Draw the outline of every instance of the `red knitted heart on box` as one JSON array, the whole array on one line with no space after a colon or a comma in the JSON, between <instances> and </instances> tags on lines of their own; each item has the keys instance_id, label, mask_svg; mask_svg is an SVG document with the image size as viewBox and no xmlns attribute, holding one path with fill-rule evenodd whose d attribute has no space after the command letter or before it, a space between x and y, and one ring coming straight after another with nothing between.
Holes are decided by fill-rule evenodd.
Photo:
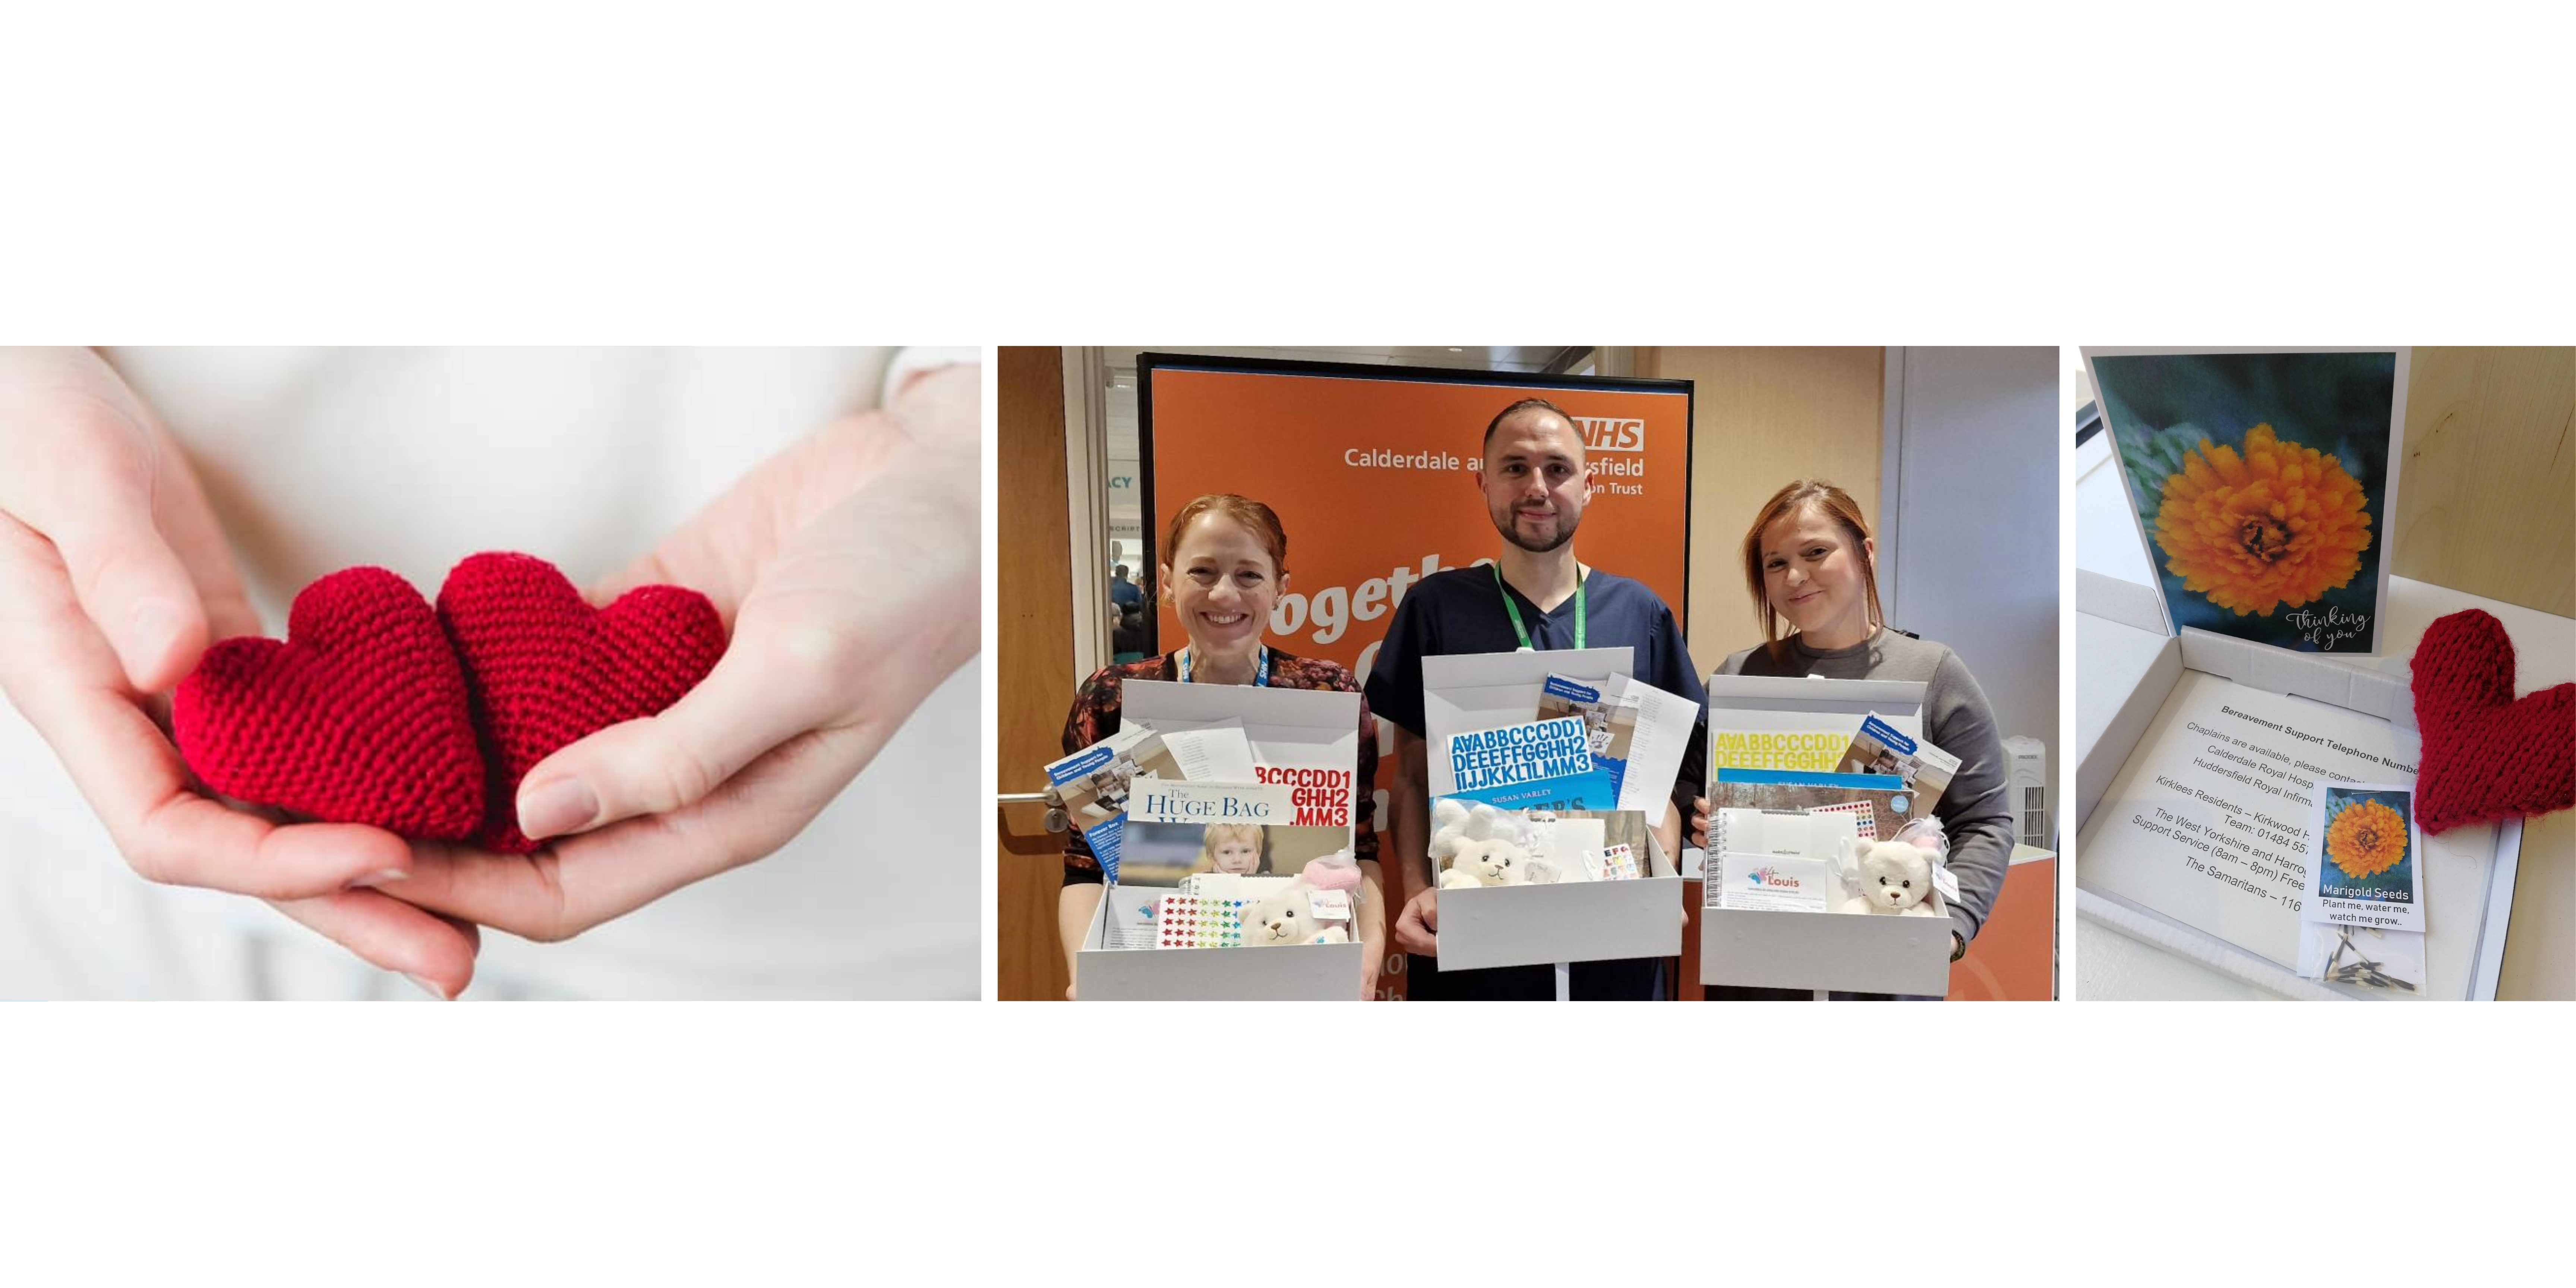
<instances>
[{"instance_id":1,"label":"red knitted heart on box","mask_svg":"<svg viewBox=\"0 0 2576 1288\"><path fill-rule=\"evenodd\" d=\"M226 795L331 821L370 824L410 836L457 840L473 834L485 814L485 770L458 661L428 603L400 576L381 568L357 567L330 574L308 585L292 602L286 641L244 636L212 646L173 695L172 730L183 759L209 787Z\"/></svg>"},{"instance_id":2,"label":"red knitted heart on box","mask_svg":"<svg viewBox=\"0 0 2576 1288\"><path fill-rule=\"evenodd\" d=\"M2414 655L2412 687L2423 749L2417 784L2417 814L2426 833L2437 833L2456 826L2544 813L2576 805L2576 683L2566 683L2514 700L2514 648L2501 623L2483 611L2467 610L2438 619L2426 631Z\"/></svg>"},{"instance_id":3,"label":"red knitted heart on box","mask_svg":"<svg viewBox=\"0 0 2576 1288\"><path fill-rule=\"evenodd\" d=\"M449 574L438 600L438 612L470 682L475 721L486 740L485 820L478 842L504 852L525 853L538 847L517 828L516 791L526 772L559 748L608 726L658 713L679 699L712 669L725 648L724 625L708 599L696 592L663 584L637 588L604 609L593 609L553 565L526 555L487 552L467 558Z\"/></svg>"}]
</instances>

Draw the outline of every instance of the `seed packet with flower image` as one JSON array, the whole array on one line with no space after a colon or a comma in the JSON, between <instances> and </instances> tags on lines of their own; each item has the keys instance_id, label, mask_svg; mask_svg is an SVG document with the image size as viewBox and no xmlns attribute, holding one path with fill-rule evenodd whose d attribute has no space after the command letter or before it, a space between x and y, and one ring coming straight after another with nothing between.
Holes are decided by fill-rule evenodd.
<instances>
[{"instance_id":1,"label":"seed packet with flower image","mask_svg":"<svg viewBox=\"0 0 2576 1288\"><path fill-rule=\"evenodd\" d=\"M2395 503L2409 351L2398 347L2341 351L2185 352L2087 348L2085 352L2130 500L2174 628L2191 627L2293 650L2372 655L2379 652L2390 557L2388 527Z\"/></svg>"},{"instance_id":2,"label":"seed packet with flower image","mask_svg":"<svg viewBox=\"0 0 2576 1288\"><path fill-rule=\"evenodd\" d=\"M2310 852L2302 920L2410 932L2423 931L2420 840L2415 821L2411 787L2319 783L2310 832L2317 848Z\"/></svg>"}]
</instances>

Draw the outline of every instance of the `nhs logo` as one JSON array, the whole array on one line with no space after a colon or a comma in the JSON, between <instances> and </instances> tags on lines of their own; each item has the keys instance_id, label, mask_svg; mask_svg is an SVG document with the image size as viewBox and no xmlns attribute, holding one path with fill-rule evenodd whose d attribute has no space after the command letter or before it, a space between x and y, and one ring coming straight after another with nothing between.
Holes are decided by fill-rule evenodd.
<instances>
[{"instance_id":1,"label":"nhs logo","mask_svg":"<svg viewBox=\"0 0 2576 1288\"><path fill-rule=\"evenodd\" d=\"M1573 417L1574 424L1585 443L1587 451L1640 453L1644 451L1645 423L1642 419L1590 417Z\"/></svg>"}]
</instances>

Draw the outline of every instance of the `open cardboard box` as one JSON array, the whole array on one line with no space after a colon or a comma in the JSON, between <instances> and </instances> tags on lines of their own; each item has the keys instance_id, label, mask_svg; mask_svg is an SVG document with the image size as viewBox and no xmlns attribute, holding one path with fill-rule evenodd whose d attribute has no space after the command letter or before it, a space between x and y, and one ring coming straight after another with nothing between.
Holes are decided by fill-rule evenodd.
<instances>
[{"instance_id":1,"label":"open cardboard box","mask_svg":"<svg viewBox=\"0 0 2576 1288\"><path fill-rule=\"evenodd\" d=\"M1939 996L1948 992L1952 922L1946 914L1936 918L1702 906L1699 975L1702 985L1804 989ZM1865 717L1874 712L1903 733L1920 738L1925 685L1917 682L1828 680L1713 674L1708 680L1710 733L1755 722L1726 713L1747 713L1779 728L1804 723L1796 717L1815 716L1856 733Z\"/></svg>"},{"instance_id":2,"label":"open cardboard box","mask_svg":"<svg viewBox=\"0 0 2576 1288\"><path fill-rule=\"evenodd\" d=\"M1076 961L1076 997L1081 1000L1358 1000L1366 946L1358 942L1259 948L1111 948L1105 945L1113 915L1131 916L1169 892L1167 887L1110 885L1090 925ZM1124 719L1166 732L1203 729L1230 719L1240 719L1255 762L1262 767L1356 769L1360 699L1359 694L1269 687L1202 685L1132 680L1123 685Z\"/></svg>"},{"instance_id":3,"label":"open cardboard box","mask_svg":"<svg viewBox=\"0 0 2576 1288\"><path fill-rule=\"evenodd\" d=\"M2288 651L2186 628L2174 636L2156 590L2080 567L2077 571L2078 745L2076 820L2079 835L2189 670L2253 688L2313 701L2412 728L2412 693L2404 676L2323 655ZM2496 991L2520 850L2521 821L2497 825L2484 879L2465 889L2435 882L2446 874L2427 869L2425 895L2429 997L2491 999ZM2078 842L2078 914L2255 987L2286 997L2386 996L2378 992L2303 978L2287 966L2133 901L2087 886Z\"/></svg>"},{"instance_id":4,"label":"open cardboard box","mask_svg":"<svg viewBox=\"0 0 2576 1288\"><path fill-rule=\"evenodd\" d=\"M1677 956L1681 947L1683 882L1671 858L1649 834L1648 876L1620 881L1569 881L1542 885L1439 891L1439 961L1442 971ZM1633 651L1625 647L1424 657L1425 727L1433 757L1448 737L1534 720L1546 676L1555 674L1598 682L1631 674Z\"/></svg>"}]
</instances>

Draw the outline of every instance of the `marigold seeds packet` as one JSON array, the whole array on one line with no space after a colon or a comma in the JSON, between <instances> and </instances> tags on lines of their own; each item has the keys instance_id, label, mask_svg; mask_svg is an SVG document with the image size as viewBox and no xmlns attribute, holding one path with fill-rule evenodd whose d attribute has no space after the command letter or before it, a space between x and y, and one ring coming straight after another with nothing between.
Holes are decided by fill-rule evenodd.
<instances>
[{"instance_id":1,"label":"marigold seeds packet","mask_svg":"<svg viewBox=\"0 0 2576 1288\"><path fill-rule=\"evenodd\" d=\"M2311 842L2301 915L2300 973L2311 978L2359 987L2419 991L2425 986L2420 830L2415 819L2412 789L2403 786L2321 782L2311 812Z\"/></svg>"}]
</instances>

